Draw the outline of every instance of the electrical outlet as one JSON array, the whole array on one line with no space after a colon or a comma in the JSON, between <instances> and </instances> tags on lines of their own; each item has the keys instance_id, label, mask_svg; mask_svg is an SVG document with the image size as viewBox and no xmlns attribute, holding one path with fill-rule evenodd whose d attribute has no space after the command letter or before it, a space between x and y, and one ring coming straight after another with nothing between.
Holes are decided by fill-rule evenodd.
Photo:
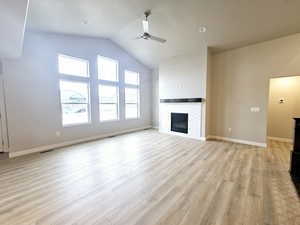
<instances>
[{"instance_id":1,"label":"electrical outlet","mask_svg":"<svg viewBox=\"0 0 300 225\"><path fill-rule=\"evenodd\" d=\"M60 131L56 131L55 133L57 137L60 137L61 136L61 132Z\"/></svg>"}]
</instances>

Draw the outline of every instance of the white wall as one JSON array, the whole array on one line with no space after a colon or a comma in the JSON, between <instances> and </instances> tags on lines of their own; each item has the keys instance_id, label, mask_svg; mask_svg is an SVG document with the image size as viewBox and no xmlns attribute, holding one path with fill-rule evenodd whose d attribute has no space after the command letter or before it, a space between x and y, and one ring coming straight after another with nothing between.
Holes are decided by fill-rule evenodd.
<instances>
[{"instance_id":1,"label":"white wall","mask_svg":"<svg viewBox=\"0 0 300 225\"><path fill-rule=\"evenodd\" d=\"M165 61L159 65L159 99L186 98L204 98L205 100L201 105L199 113L201 130L200 134L202 139L207 136L206 113L206 106L208 94L207 88L208 78L208 48L205 46L203 46L202 50L195 54L190 54L177 56L169 59Z\"/></svg>"},{"instance_id":2,"label":"white wall","mask_svg":"<svg viewBox=\"0 0 300 225\"><path fill-rule=\"evenodd\" d=\"M159 73L158 69L154 69L152 73L152 85L153 95L152 100L153 98L152 107L153 107L152 114L152 124L154 128L158 128L159 124Z\"/></svg>"},{"instance_id":3,"label":"white wall","mask_svg":"<svg viewBox=\"0 0 300 225\"><path fill-rule=\"evenodd\" d=\"M0 61L0 75L4 74L3 73L3 64L1 60Z\"/></svg>"},{"instance_id":4,"label":"white wall","mask_svg":"<svg viewBox=\"0 0 300 225\"><path fill-rule=\"evenodd\" d=\"M174 57L164 62L159 65L159 95L160 99L179 98L196 98L205 97L206 93L205 87L206 65L206 51L204 50L195 55L183 55Z\"/></svg>"},{"instance_id":5,"label":"white wall","mask_svg":"<svg viewBox=\"0 0 300 225\"><path fill-rule=\"evenodd\" d=\"M38 33L26 33L24 44L24 52L21 58L14 60L4 60L3 62L5 89L6 93L7 119L9 135L10 151L18 151L35 147L59 143L102 134L147 126L152 124L152 114L151 110L152 94L152 88L151 71L109 40L62 35ZM123 73L125 69L140 72L141 88L141 118L137 120L124 120L124 106L120 104L121 121L102 123L98 122L98 107L95 87L91 95L92 104L97 107L92 108L92 124L63 128L61 122L58 84L59 78L57 71L57 53L61 53L77 57L81 57L90 61L90 68L91 76L96 79L96 58L98 54L115 59L119 61L119 74L121 82L123 81ZM120 94L120 103L124 102L124 89ZM61 131L61 137L55 136L56 131Z\"/></svg>"},{"instance_id":6,"label":"white wall","mask_svg":"<svg viewBox=\"0 0 300 225\"><path fill-rule=\"evenodd\" d=\"M213 55L213 76L212 87L213 97L212 101L211 134L216 136L220 136L254 142L265 143L267 135L267 113L269 90L269 79L282 76L300 75L300 33L286 37L257 44ZM260 112L255 113L250 111L250 107L260 107ZM232 128L231 133L228 128Z\"/></svg>"},{"instance_id":7,"label":"white wall","mask_svg":"<svg viewBox=\"0 0 300 225\"><path fill-rule=\"evenodd\" d=\"M207 139L211 132L211 123L212 109L212 105L214 104L212 101L212 96L213 92L212 87L212 53L210 49L208 47L207 52L207 67L206 74L207 72L206 81L206 98L204 103L203 104L205 108L205 124L203 124L205 131L205 136Z\"/></svg>"},{"instance_id":8,"label":"white wall","mask_svg":"<svg viewBox=\"0 0 300 225\"><path fill-rule=\"evenodd\" d=\"M4 58L12 58L19 57L22 53L24 33L25 28L27 11L28 5L28 0L0 0L0 34L1 38L0 45L0 57Z\"/></svg>"}]
</instances>

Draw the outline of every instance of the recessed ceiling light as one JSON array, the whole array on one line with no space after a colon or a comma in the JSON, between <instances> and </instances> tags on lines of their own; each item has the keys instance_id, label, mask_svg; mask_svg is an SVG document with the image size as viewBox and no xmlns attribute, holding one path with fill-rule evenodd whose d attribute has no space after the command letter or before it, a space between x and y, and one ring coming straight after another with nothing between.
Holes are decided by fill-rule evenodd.
<instances>
[{"instance_id":1,"label":"recessed ceiling light","mask_svg":"<svg viewBox=\"0 0 300 225\"><path fill-rule=\"evenodd\" d=\"M204 26L200 26L199 29L200 34L201 33L205 33L207 30L208 29Z\"/></svg>"}]
</instances>

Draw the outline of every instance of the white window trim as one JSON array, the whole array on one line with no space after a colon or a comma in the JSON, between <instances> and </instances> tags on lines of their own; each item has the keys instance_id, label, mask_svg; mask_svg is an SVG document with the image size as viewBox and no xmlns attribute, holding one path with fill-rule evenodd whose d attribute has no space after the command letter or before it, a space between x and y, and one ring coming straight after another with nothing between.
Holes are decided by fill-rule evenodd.
<instances>
[{"instance_id":1,"label":"white window trim","mask_svg":"<svg viewBox=\"0 0 300 225\"><path fill-rule=\"evenodd\" d=\"M133 86L138 86L139 88L140 84L140 74L141 73L130 70L126 70L128 69L124 70L124 83L126 87L126 85ZM126 76L126 72L130 73L134 73L138 74L138 84L132 84L126 83L125 78Z\"/></svg>"},{"instance_id":2,"label":"white window trim","mask_svg":"<svg viewBox=\"0 0 300 225\"><path fill-rule=\"evenodd\" d=\"M118 60L103 56L98 54L97 56L96 63L97 78L98 102L98 122L102 124L103 123L116 122L121 120L120 113L120 90L122 87L120 83L119 70L119 62ZM100 110L100 105L99 86L101 85L112 86L116 86L118 90L118 94L117 99L118 100L117 105L117 119L111 120L101 120L100 118L100 114L101 108ZM115 62L117 67L116 69L117 75L116 73L117 81L107 80L100 79L99 67L98 60L99 58L103 58L107 60L109 60Z\"/></svg>"},{"instance_id":3,"label":"white window trim","mask_svg":"<svg viewBox=\"0 0 300 225\"><path fill-rule=\"evenodd\" d=\"M98 103L99 111L99 115L98 115L100 123L104 123L111 122L120 121L120 96L119 98L120 94L120 87L119 85L103 82L105 83L98 82ZM101 85L103 86L107 86L116 87L117 89L117 117L116 119L106 120L101 120L100 105L101 105L100 100L99 91L100 93L99 89Z\"/></svg>"},{"instance_id":4,"label":"white window trim","mask_svg":"<svg viewBox=\"0 0 300 225\"><path fill-rule=\"evenodd\" d=\"M124 87L125 93L126 91L126 88L133 89L137 89L137 96L138 94L137 99L137 117L131 117L127 118L126 115L126 93L125 94L125 99L124 97L125 103L125 108L124 106L125 116L125 120L136 120L140 119L140 87L137 85L125 85L125 89Z\"/></svg>"},{"instance_id":5,"label":"white window trim","mask_svg":"<svg viewBox=\"0 0 300 225\"><path fill-rule=\"evenodd\" d=\"M119 61L111 58L100 55L97 55L97 63L96 61L97 67L97 77L98 81L105 82L119 83L120 80L119 75ZM117 74L116 75L116 81L109 80L105 80L100 78L99 66L98 61L99 58L101 58L105 59L109 61L112 61L116 63L116 68L117 66L116 70Z\"/></svg>"},{"instance_id":6,"label":"white window trim","mask_svg":"<svg viewBox=\"0 0 300 225\"><path fill-rule=\"evenodd\" d=\"M92 123L91 118L91 78L89 70L89 61L85 59L75 57L63 54L58 54L57 57L57 72L59 75L58 84L59 96L60 110L61 126L65 128L84 125L89 125ZM76 123L64 125L63 122L63 112L61 98L60 81L72 82L83 83L87 84L88 90L88 122ZM87 68L88 75L87 77L76 75L64 74L59 72L59 57L60 55L73 58L77 60L79 60L87 62L88 67Z\"/></svg>"},{"instance_id":7,"label":"white window trim","mask_svg":"<svg viewBox=\"0 0 300 225\"><path fill-rule=\"evenodd\" d=\"M57 59L57 70L58 74L66 76L74 77L83 78L90 78L90 69L89 60L88 60L81 58L76 57L64 54L58 54ZM79 61L86 62L87 64L87 76L74 75L70 74L60 73L59 68L59 56L68 57Z\"/></svg>"},{"instance_id":8,"label":"white window trim","mask_svg":"<svg viewBox=\"0 0 300 225\"><path fill-rule=\"evenodd\" d=\"M125 120L139 120L141 118L140 95L140 73L136 71L126 69L125 71L124 69L124 93L125 91L125 89L128 88L136 89L138 90L137 93L138 94L137 99L137 106L138 108L137 117L133 117L127 118L126 115L126 95L125 93L124 99L124 104ZM128 72L137 73L138 75L138 83L137 85L133 84L129 84L125 83L126 70Z\"/></svg>"},{"instance_id":9,"label":"white window trim","mask_svg":"<svg viewBox=\"0 0 300 225\"><path fill-rule=\"evenodd\" d=\"M60 80L59 78L59 89L60 107L61 119L61 123L63 127L71 127L83 125L87 125L91 124L91 108L90 91L90 84L89 82L81 81L70 79L61 78ZM60 85L60 81L72 82L77 83L82 83L87 84L88 90L88 101L87 106L88 104L88 122L83 122L68 124L64 125L63 122L63 114L62 105L65 104L61 102L61 94Z\"/></svg>"}]
</instances>

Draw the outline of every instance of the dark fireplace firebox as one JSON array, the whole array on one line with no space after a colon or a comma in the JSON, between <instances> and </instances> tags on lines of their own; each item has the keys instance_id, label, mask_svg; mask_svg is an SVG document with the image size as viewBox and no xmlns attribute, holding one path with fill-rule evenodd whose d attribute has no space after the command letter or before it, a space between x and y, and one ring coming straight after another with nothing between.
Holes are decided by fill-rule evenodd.
<instances>
[{"instance_id":1,"label":"dark fireplace firebox","mask_svg":"<svg viewBox=\"0 0 300 225\"><path fill-rule=\"evenodd\" d=\"M188 114L184 113L171 113L171 131L183 133L187 134L188 132Z\"/></svg>"}]
</instances>

